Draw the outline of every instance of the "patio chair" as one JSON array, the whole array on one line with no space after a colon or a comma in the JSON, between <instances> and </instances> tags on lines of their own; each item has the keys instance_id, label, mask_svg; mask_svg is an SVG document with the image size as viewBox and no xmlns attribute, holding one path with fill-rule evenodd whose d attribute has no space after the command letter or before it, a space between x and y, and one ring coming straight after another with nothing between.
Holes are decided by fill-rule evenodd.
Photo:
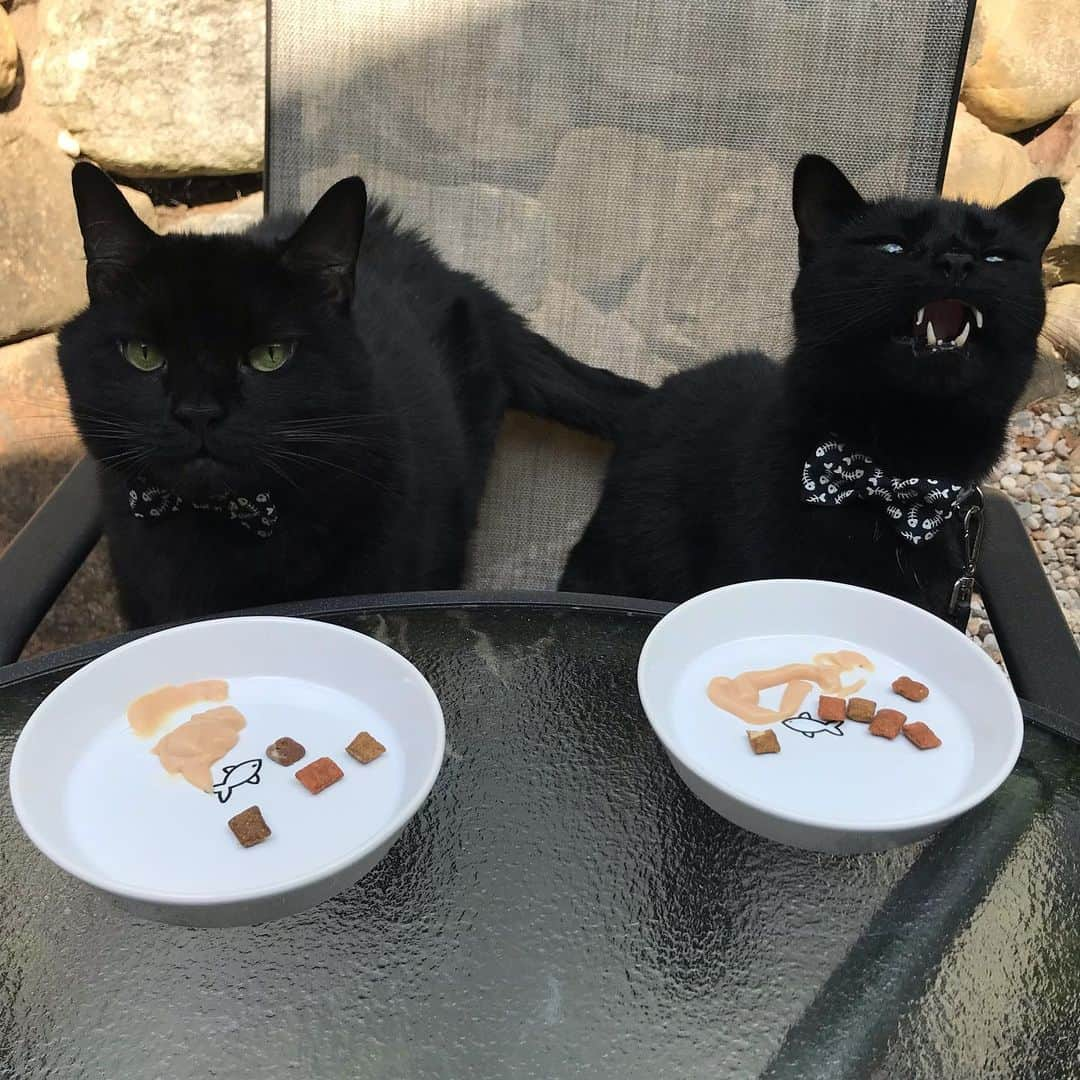
<instances>
[{"instance_id":1,"label":"patio chair","mask_svg":"<svg viewBox=\"0 0 1080 1080\"><path fill-rule=\"evenodd\" d=\"M867 195L898 191L917 196L939 191L974 5L963 0L713 2L614 0L590 5L563 0L448 0L404 7L388 0L274 0L269 23L265 192L267 210L306 209L332 181L356 172L432 237L450 262L485 276L543 331L576 356L655 382L722 349L753 344L782 355L788 335L788 293L797 268L789 192L792 167L801 153L814 150L836 159ZM505 426L472 550L471 588L552 588L566 554L587 520L599 490L606 447L596 441L514 415ZM1045 723L1080 735L1074 695L1080 683L1080 656L1024 528L1006 498L986 492L987 528L978 581L1015 686ZM93 466L85 461L74 469L0 558L0 663L11 662L101 532Z\"/></svg>"}]
</instances>

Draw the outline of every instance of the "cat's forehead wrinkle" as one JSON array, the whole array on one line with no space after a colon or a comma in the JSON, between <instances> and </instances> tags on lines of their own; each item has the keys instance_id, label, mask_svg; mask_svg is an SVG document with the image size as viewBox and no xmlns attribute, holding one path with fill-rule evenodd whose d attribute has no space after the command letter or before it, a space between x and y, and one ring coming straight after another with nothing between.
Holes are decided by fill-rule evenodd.
<instances>
[{"instance_id":1,"label":"cat's forehead wrinkle","mask_svg":"<svg viewBox=\"0 0 1080 1080\"><path fill-rule=\"evenodd\" d=\"M978 249L994 242L1002 232L1003 224L995 218L993 209L958 201L945 200L923 201L895 198L869 204L865 213L849 224L849 235L860 240L877 240L892 237L923 245L930 251L956 246Z\"/></svg>"},{"instance_id":2,"label":"cat's forehead wrinkle","mask_svg":"<svg viewBox=\"0 0 1080 1080\"><path fill-rule=\"evenodd\" d=\"M206 351L232 355L268 342L302 336L309 319L306 311L295 302L295 282L266 247L237 237L185 235L171 235L136 268L137 294L133 296L135 320L146 328L141 332L160 346L168 345L176 353L193 356Z\"/></svg>"}]
</instances>

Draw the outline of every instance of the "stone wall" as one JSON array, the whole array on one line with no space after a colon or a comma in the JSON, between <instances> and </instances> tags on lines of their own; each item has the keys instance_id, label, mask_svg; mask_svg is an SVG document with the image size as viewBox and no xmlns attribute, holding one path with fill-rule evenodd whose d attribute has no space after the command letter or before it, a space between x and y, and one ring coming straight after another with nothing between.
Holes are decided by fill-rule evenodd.
<instances>
[{"instance_id":1,"label":"stone wall","mask_svg":"<svg viewBox=\"0 0 1080 1080\"><path fill-rule=\"evenodd\" d=\"M80 453L65 412L51 332L85 302L82 253L67 181L74 157L88 157L118 176L141 217L158 230L241 228L261 214L264 34L262 0L0 0L0 457L0 548ZM727 276L720 250L725 233L759 227L748 208L748 177L771 190L785 188L789 179L732 150L717 157L709 190L679 189L680 177L702 175L694 155L719 153L690 147L667 153L653 140L613 127L563 137L566 118L551 113L559 96L540 93L527 105L531 124L551 127L550 166L543 189L524 193L499 186L499 159L484 182L444 188L456 194L438 205L436 240L452 259L471 266L474 256L458 242L467 216L486 213L514 256L500 259L495 280L546 333L585 357L612 346L643 375L659 353L680 364L730 342L710 341L708 311L726 291L752 283L748 275ZM1050 300L1040 376L1026 397L1016 453L1001 469L1002 486L1020 503L1064 603L1080 612L1076 576L1080 458L1076 420L1080 321L1080 0L980 0L946 177L946 194L996 203L1036 176L1059 175L1066 184L1066 205L1044 266ZM578 164L585 156L603 160L609 140L639 139L634 152L652 177L666 176L665 204L686 207L686 219L656 228L650 185L629 181L620 205L636 227L572 259L578 277L556 280L537 272L536 254L575 240L574 216L592 213ZM99 550L52 615L36 647L53 647L118 628L104 555ZM493 92L490 117L435 115L447 146L466 140L507 151L522 105ZM623 289L625 270L649 248L647 286ZM398 176L394 183L417 201L432 198L432 185ZM508 72L516 70L518 42L491 53ZM702 265L701 228L715 230L717 251ZM665 87L666 68L655 63L642 69ZM793 140L807 124L789 117ZM645 33L640 46L655 56Z\"/></svg>"},{"instance_id":2,"label":"stone wall","mask_svg":"<svg viewBox=\"0 0 1080 1080\"><path fill-rule=\"evenodd\" d=\"M1080 2L1074 0L978 0L943 194L993 204L1037 177L1056 176L1064 182L1066 198L1058 228L1045 259L1045 279L1051 291L1043 340L1045 352L1061 362L1080 353L1080 112ZM1063 389L1065 376L1058 375L1057 388Z\"/></svg>"}]
</instances>

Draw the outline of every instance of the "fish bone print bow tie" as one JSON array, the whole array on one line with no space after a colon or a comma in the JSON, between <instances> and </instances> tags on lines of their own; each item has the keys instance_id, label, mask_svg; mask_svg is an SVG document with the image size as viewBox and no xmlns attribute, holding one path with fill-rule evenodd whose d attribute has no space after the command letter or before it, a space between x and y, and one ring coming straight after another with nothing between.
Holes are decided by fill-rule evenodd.
<instances>
[{"instance_id":1,"label":"fish bone print bow tie","mask_svg":"<svg viewBox=\"0 0 1080 1080\"><path fill-rule=\"evenodd\" d=\"M268 493L262 492L246 497L231 494L213 497L204 501L185 501L181 496L151 483L144 477L137 477L130 485L128 494L131 513L135 518L160 519L190 509L195 511L218 513L262 539L271 537L278 521L277 509Z\"/></svg>"},{"instance_id":2,"label":"fish bone print bow tie","mask_svg":"<svg viewBox=\"0 0 1080 1080\"><path fill-rule=\"evenodd\" d=\"M893 528L909 543L917 545L932 539L971 493L973 488L928 478L898 478L889 476L866 455L849 449L838 440L831 439L818 446L813 457L804 464L802 480L804 503L826 506L840 506L853 498L880 503Z\"/></svg>"}]
</instances>

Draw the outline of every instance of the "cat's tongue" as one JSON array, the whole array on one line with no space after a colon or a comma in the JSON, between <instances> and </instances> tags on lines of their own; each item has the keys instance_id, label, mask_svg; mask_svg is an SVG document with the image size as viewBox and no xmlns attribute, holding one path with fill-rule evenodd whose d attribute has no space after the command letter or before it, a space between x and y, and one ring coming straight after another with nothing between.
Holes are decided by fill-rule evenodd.
<instances>
[{"instance_id":1,"label":"cat's tongue","mask_svg":"<svg viewBox=\"0 0 1080 1080\"><path fill-rule=\"evenodd\" d=\"M927 325L932 325L935 336L938 342L950 341L960 334L968 317L968 309L965 304L957 300L945 299L927 303L922 311L922 320L924 332Z\"/></svg>"}]
</instances>

